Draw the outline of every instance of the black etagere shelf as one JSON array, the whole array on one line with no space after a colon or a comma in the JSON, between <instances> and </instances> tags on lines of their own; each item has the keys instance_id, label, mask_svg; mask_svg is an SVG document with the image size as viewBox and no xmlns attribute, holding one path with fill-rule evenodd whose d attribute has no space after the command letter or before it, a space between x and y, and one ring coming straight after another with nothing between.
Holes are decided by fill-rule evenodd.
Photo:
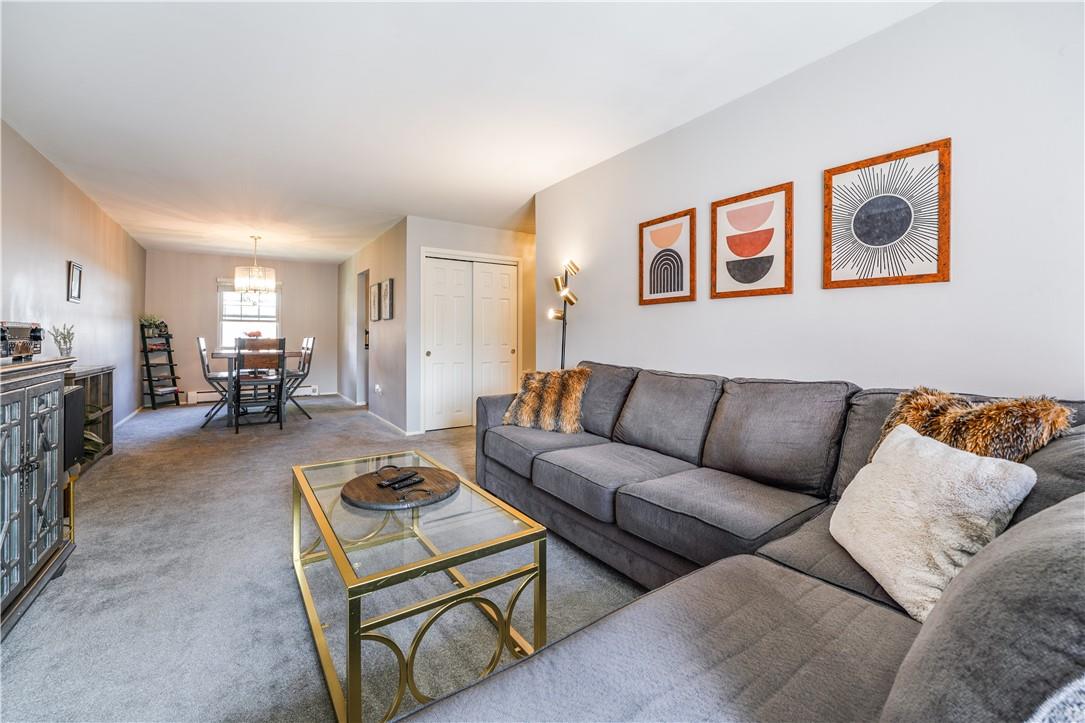
<instances>
[{"instance_id":1,"label":"black etagere shelf","mask_svg":"<svg viewBox=\"0 0 1085 723\"><path fill-rule=\"evenodd\" d=\"M163 321L155 325L140 324L142 352L144 373L143 380L145 405L148 398L151 409L156 409L161 406L174 405L180 406L180 392L178 384L180 378L177 374L172 349L172 335Z\"/></svg>"}]
</instances>

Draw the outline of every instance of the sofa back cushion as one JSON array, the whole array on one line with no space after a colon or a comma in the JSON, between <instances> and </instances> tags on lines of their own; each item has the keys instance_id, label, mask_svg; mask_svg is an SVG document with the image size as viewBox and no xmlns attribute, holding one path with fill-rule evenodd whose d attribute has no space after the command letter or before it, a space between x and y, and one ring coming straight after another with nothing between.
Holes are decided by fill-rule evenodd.
<instances>
[{"instance_id":1,"label":"sofa back cushion","mask_svg":"<svg viewBox=\"0 0 1085 723\"><path fill-rule=\"evenodd\" d=\"M1077 426L1024 460L1024 464L1034 469L1037 475L1036 483L1031 492L1017 509L1011 521L1011 526L1072 496L1085 492L1085 426Z\"/></svg>"},{"instance_id":2,"label":"sofa back cushion","mask_svg":"<svg viewBox=\"0 0 1085 723\"><path fill-rule=\"evenodd\" d=\"M582 361L578 366L593 370L582 400L582 425L585 431L593 434L610 438L627 397L639 371L637 368L611 365L590 361Z\"/></svg>"},{"instance_id":3,"label":"sofa back cushion","mask_svg":"<svg viewBox=\"0 0 1085 723\"><path fill-rule=\"evenodd\" d=\"M1085 620L1085 495L1077 495L1041 512L1005 532L977 554L950 584L927 618L899 670L882 713L882 721L989 720L1027 720L1048 697L1085 670L1085 652L1081 636Z\"/></svg>"},{"instance_id":4,"label":"sofa back cushion","mask_svg":"<svg viewBox=\"0 0 1085 723\"><path fill-rule=\"evenodd\" d=\"M898 395L907 390L899 389L867 389L856 393L851 399L844 435L841 445L839 462L833 482L831 498L836 500L862 467L868 463L870 455L880 436L882 427L893 407ZM1059 404L1069 407L1075 414L1070 424L1074 427L1085 425L1085 402L1059 400ZM969 394L962 394L964 398L972 402L991 401L993 397ZM1041 486L1038 479L1037 487Z\"/></svg>"},{"instance_id":5,"label":"sofa back cushion","mask_svg":"<svg viewBox=\"0 0 1085 723\"><path fill-rule=\"evenodd\" d=\"M796 492L825 496L837 462L839 447L848 411L848 401L859 387L845 381L801 382L781 380L733 379L727 381L710 428L704 450L703 465Z\"/></svg>"},{"instance_id":6,"label":"sofa back cushion","mask_svg":"<svg viewBox=\"0 0 1085 723\"><path fill-rule=\"evenodd\" d=\"M723 389L724 378L712 375L687 375L658 371L642 370L638 374L614 429L614 440L623 443L643 447L699 465L707 427Z\"/></svg>"}]
</instances>

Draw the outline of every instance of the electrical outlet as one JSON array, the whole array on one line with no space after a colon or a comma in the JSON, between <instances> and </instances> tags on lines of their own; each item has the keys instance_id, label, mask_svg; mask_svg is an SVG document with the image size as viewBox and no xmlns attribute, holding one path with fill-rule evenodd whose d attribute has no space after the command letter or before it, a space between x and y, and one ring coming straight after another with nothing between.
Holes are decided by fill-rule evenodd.
<instances>
[{"instance_id":1,"label":"electrical outlet","mask_svg":"<svg viewBox=\"0 0 1085 723\"><path fill-rule=\"evenodd\" d=\"M383 392L382 388L380 384L375 384L374 389L378 396L383 396Z\"/></svg>"}]
</instances>

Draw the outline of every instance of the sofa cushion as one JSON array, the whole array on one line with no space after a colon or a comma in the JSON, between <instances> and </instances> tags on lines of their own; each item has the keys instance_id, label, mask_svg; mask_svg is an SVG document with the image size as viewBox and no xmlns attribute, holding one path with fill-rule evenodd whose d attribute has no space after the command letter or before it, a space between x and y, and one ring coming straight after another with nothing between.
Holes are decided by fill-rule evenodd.
<instances>
[{"instance_id":1,"label":"sofa cushion","mask_svg":"<svg viewBox=\"0 0 1085 723\"><path fill-rule=\"evenodd\" d=\"M1072 429L1063 436L1053 441L1026 459L1023 463L1037 471L1037 481L1031 492L1017 509L1010 525L1016 524L1040 511L1074 495L1085 492L1085 425Z\"/></svg>"},{"instance_id":2,"label":"sofa cushion","mask_svg":"<svg viewBox=\"0 0 1085 723\"><path fill-rule=\"evenodd\" d=\"M1046 699L1085 670L1085 648L1082 633L1085 628L1085 493L1066 500L1031 517L1006 532L977 554L949 585L927 619L901 667L881 715L884 721L968 720L973 721L1027 720Z\"/></svg>"},{"instance_id":3,"label":"sofa cushion","mask_svg":"<svg viewBox=\"0 0 1085 723\"><path fill-rule=\"evenodd\" d=\"M582 426L587 432L609 438L613 433L613 429L631 388L639 372L638 368L618 366L590 361L583 361L577 366L586 367L592 370L582 402Z\"/></svg>"},{"instance_id":4,"label":"sofa cushion","mask_svg":"<svg viewBox=\"0 0 1085 723\"><path fill-rule=\"evenodd\" d=\"M705 443L703 465L797 492L827 495L829 483L836 465L850 398L859 388L855 385L844 381L802 382L778 380L732 379L726 382Z\"/></svg>"},{"instance_id":5,"label":"sofa cushion","mask_svg":"<svg viewBox=\"0 0 1085 723\"><path fill-rule=\"evenodd\" d=\"M618 443L603 444L549 452L536 457L532 471L532 482L541 489L601 521L610 522L615 521L614 498L617 489L627 484L663 476L694 467L690 463L644 448Z\"/></svg>"},{"instance_id":6,"label":"sofa cushion","mask_svg":"<svg viewBox=\"0 0 1085 723\"><path fill-rule=\"evenodd\" d=\"M526 477L530 477L534 458L539 454L560 449L607 443L606 438L584 432L571 434L507 425L493 427L487 431L484 442L486 454L507 467Z\"/></svg>"},{"instance_id":7,"label":"sofa cushion","mask_svg":"<svg viewBox=\"0 0 1085 723\"><path fill-rule=\"evenodd\" d=\"M832 486L832 498L837 499L859 470L868 462L871 453L880 436L882 427L902 389L868 389L856 393L851 400L838 463ZM1058 402L1074 411L1073 427L1085 425L1085 402L1060 400ZM963 393L964 398L972 402L990 401L992 397Z\"/></svg>"},{"instance_id":8,"label":"sofa cushion","mask_svg":"<svg viewBox=\"0 0 1085 723\"><path fill-rule=\"evenodd\" d=\"M815 497L765 485L736 475L702 467L621 487L616 498L616 519L618 527L705 566L727 556L754 551L769 540L785 535L799 526L823 505L823 501Z\"/></svg>"},{"instance_id":9,"label":"sofa cushion","mask_svg":"<svg viewBox=\"0 0 1085 723\"><path fill-rule=\"evenodd\" d=\"M685 375L656 371L643 370L638 375L615 426L613 435L615 441L646 448L684 460L694 465L699 465L707 428L722 391L724 378L710 375Z\"/></svg>"},{"instance_id":10,"label":"sofa cushion","mask_svg":"<svg viewBox=\"0 0 1085 723\"><path fill-rule=\"evenodd\" d=\"M920 627L908 617L763 559L737 555L695 572L642 597L593 624L494 675L416 712L411 720L444 721L624 721L628 720L827 721L875 720L893 681L894 675Z\"/></svg>"},{"instance_id":11,"label":"sofa cushion","mask_svg":"<svg viewBox=\"0 0 1085 723\"><path fill-rule=\"evenodd\" d=\"M768 543L757 551L758 555L766 557L793 569L897 609L902 610L880 585L829 533L830 520L836 505L831 503L815 517L805 523L789 535Z\"/></svg>"}]
</instances>

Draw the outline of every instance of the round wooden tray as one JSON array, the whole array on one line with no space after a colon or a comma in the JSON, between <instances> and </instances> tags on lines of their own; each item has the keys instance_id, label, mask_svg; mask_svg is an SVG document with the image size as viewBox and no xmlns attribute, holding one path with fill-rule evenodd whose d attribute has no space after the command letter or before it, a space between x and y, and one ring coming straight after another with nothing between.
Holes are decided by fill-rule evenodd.
<instances>
[{"instance_id":1,"label":"round wooden tray","mask_svg":"<svg viewBox=\"0 0 1085 723\"><path fill-rule=\"evenodd\" d=\"M447 470L425 466L412 467L390 468L381 471L367 473L354 478L345 484L341 491L342 502L351 507L379 511L402 510L425 506L447 499L457 492L460 484L458 476ZM387 487L378 487L379 483L409 470L421 476L425 481L397 491Z\"/></svg>"}]
</instances>

